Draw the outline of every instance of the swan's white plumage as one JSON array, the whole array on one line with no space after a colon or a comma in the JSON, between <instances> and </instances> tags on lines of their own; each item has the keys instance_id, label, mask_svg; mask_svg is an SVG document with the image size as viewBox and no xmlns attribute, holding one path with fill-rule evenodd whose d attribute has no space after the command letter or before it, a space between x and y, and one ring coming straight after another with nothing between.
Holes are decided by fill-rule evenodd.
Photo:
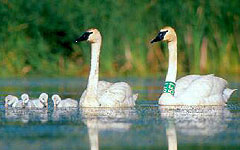
<instances>
[{"instance_id":1,"label":"swan's white plumage","mask_svg":"<svg viewBox=\"0 0 240 150\"><path fill-rule=\"evenodd\" d=\"M29 100L29 101L26 106L28 108L43 108L44 106L40 101L39 99L32 99L34 100Z\"/></svg>"},{"instance_id":2,"label":"swan's white plumage","mask_svg":"<svg viewBox=\"0 0 240 150\"><path fill-rule=\"evenodd\" d=\"M225 104L232 94L236 89L232 90L232 89L227 88L227 81L219 77L217 77L212 74L208 75L190 75L180 78L176 83L175 93L174 96L169 93L164 93L160 96L159 101L159 105L225 105ZM161 29L158 35L152 42L152 43L160 40L168 42L169 56L169 63L168 72L166 77L166 81L176 82L177 66L177 38L176 33L173 28L169 27L164 27L166 28Z\"/></svg>"},{"instance_id":3,"label":"swan's white plumage","mask_svg":"<svg viewBox=\"0 0 240 150\"><path fill-rule=\"evenodd\" d=\"M223 79L215 76L211 74L212 75L201 75L203 76L197 75L191 75L183 77L176 81L176 91L174 96L179 103L183 105L187 104L190 105L224 105L229 97L229 93L234 91L227 88L227 82ZM225 90L229 91L230 92L226 92Z\"/></svg>"},{"instance_id":4,"label":"swan's white plumage","mask_svg":"<svg viewBox=\"0 0 240 150\"><path fill-rule=\"evenodd\" d=\"M62 100L60 96L56 94L55 93L52 97L53 103L54 103L54 107L60 107L58 108L63 107L78 107L78 101L75 100L70 98L64 99Z\"/></svg>"},{"instance_id":5,"label":"swan's white plumage","mask_svg":"<svg viewBox=\"0 0 240 150\"><path fill-rule=\"evenodd\" d=\"M41 93L43 94L40 94L39 98L31 100L30 100L28 95L26 94L24 94L21 96L24 101L26 107L29 108L43 108L48 106L48 95L45 93Z\"/></svg>"},{"instance_id":6,"label":"swan's white plumage","mask_svg":"<svg viewBox=\"0 0 240 150\"><path fill-rule=\"evenodd\" d=\"M122 82L112 83L104 81L100 81L98 82L98 86L97 97L99 106L104 107L131 107L135 106L135 102L137 98L137 96L139 95L135 94L133 96L131 88L126 82ZM80 105L82 105L82 103L84 100L86 92L86 90L85 90L80 100Z\"/></svg>"},{"instance_id":7,"label":"swan's white plumage","mask_svg":"<svg viewBox=\"0 0 240 150\"><path fill-rule=\"evenodd\" d=\"M113 83L108 82L104 81L98 81L99 67L99 57L100 53L101 41L102 40L100 32L96 29L91 29L84 33L84 35L80 37L80 41L85 40L86 40L91 43L91 66L88 83L87 89L83 92L82 97L81 95L79 106L84 107L131 107L135 106L135 102L137 98L137 94L132 95L132 90L128 83L123 82Z\"/></svg>"},{"instance_id":8,"label":"swan's white plumage","mask_svg":"<svg viewBox=\"0 0 240 150\"><path fill-rule=\"evenodd\" d=\"M23 108L24 107L23 100L19 100L16 96L10 95L9 95L5 97L5 107L8 107L9 105L13 107L19 108Z\"/></svg>"}]
</instances>

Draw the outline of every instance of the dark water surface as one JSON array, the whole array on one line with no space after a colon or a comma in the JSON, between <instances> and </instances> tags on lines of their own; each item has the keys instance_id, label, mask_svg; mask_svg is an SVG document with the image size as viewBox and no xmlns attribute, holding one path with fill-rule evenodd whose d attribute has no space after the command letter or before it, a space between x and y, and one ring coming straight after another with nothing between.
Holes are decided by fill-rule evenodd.
<instances>
[{"instance_id":1,"label":"dark water surface","mask_svg":"<svg viewBox=\"0 0 240 150\"><path fill-rule=\"evenodd\" d=\"M158 79L108 79L108 81L126 81L133 86L134 92L138 92L140 96L135 108L114 109L110 108L63 109L58 109L54 110L52 107L52 101L49 100L50 105L48 109L36 110L4 108L3 100L6 95L11 94L19 96L24 92L28 93L32 98L38 97L41 92L45 92L51 95L57 93L64 98L71 97L78 100L86 85L86 80L78 78L65 79L61 78L57 79L46 79L40 78L36 79L12 79L0 80L0 93L1 97L0 106L0 150L5 150L9 149L18 150L32 149L37 150L68 149L66 150L77 149L90 149L94 150L99 149L105 150L112 149L116 149L133 150L137 149L146 150L175 150L176 148L187 150L203 150L207 149L214 150L224 149L229 150L240 150L240 100L239 91L234 94L226 107L217 106L193 107L181 106L183 107L159 107L156 101L161 91L162 80ZM240 82L233 82L228 85L232 88L240 89Z\"/></svg>"}]
</instances>

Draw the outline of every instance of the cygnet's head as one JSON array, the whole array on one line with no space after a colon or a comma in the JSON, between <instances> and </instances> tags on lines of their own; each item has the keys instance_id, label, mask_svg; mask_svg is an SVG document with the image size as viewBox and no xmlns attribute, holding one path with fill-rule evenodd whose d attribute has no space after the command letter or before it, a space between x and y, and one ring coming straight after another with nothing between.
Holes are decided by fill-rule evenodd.
<instances>
[{"instance_id":1,"label":"cygnet's head","mask_svg":"<svg viewBox=\"0 0 240 150\"><path fill-rule=\"evenodd\" d=\"M151 42L152 43L160 41L164 41L169 42L177 40L177 38L175 30L171 27L167 26L167 27L162 28L158 34Z\"/></svg>"},{"instance_id":2,"label":"cygnet's head","mask_svg":"<svg viewBox=\"0 0 240 150\"><path fill-rule=\"evenodd\" d=\"M58 107L56 106L60 103L61 99L59 95L55 94L52 96L53 104L54 102L54 107Z\"/></svg>"},{"instance_id":3,"label":"cygnet's head","mask_svg":"<svg viewBox=\"0 0 240 150\"><path fill-rule=\"evenodd\" d=\"M48 107L48 94L46 93L41 93L39 97L40 102L44 104L45 107Z\"/></svg>"},{"instance_id":4,"label":"cygnet's head","mask_svg":"<svg viewBox=\"0 0 240 150\"><path fill-rule=\"evenodd\" d=\"M8 106L13 104L14 102L18 101L18 98L17 97L12 95L9 95L5 97L5 107L9 107Z\"/></svg>"},{"instance_id":5,"label":"cygnet's head","mask_svg":"<svg viewBox=\"0 0 240 150\"><path fill-rule=\"evenodd\" d=\"M76 42L85 41L89 41L87 42L94 43L101 42L102 37L101 36L100 32L96 29L89 29L81 35L77 40L76 38Z\"/></svg>"},{"instance_id":6,"label":"cygnet's head","mask_svg":"<svg viewBox=\"0 0 240 150\"><path fill-rule=\"evenodd\" d=\"M21 95L21 99L22 99L24 104L28 103L29 99L29 95L25 93Z\"/></svg>"}]
</instances>

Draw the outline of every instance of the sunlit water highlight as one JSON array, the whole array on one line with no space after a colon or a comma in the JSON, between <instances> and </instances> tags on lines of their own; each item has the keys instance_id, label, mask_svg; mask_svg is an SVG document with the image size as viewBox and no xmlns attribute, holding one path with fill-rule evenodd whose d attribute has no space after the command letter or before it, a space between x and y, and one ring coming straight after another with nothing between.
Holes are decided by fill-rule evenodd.
<instances>
[{"instance_id":1,"label":"sunlit water highlight","mask_svg":"<svg viewBox=\"0 0 240 150\"><path fill-rule=\"evenodd\" d=\"M53 109L52 101L49 100L50 106L48 109L39 110L35 109L17 109L11 108L5 109L3 101L4 97L8 94L19 95L24 92L29 93L31 97L36 97L42 92L46 92L50 95L57 93L64 97L71 97L78 100L86 85L86 80L77 78L71 79L9 79L0 81L1 89L1 93L0 114L1 118L0 125L0 150L11 149L17 150L28 149L40 149L44 150L51 149L122 149L157 149L168 149L172 150L177 149L224 149L240 149L240 98L238 93L234 94L227 106L223 107L219 106L191 107L184 106L178 107L159 107L156 101L161 91L160 87L163 81L159 79L134 79L124 80L133 85L134 92L138 92L140 97L135 108L128 108L114 109L110 108L60 109ZM230 83L230 87L240 89L240 83ZM125 79L110 79L110 81L121 81Z\"/></svg>"}]
</instances>

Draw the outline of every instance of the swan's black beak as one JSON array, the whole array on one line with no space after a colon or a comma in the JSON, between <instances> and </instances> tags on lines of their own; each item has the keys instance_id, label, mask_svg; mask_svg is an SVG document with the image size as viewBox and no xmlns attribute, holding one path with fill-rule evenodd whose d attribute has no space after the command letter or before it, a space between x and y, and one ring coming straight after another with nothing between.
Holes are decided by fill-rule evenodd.
<instances>
[{"instance_id":1,"label":"swan's black beak","mask_svg":"<svg viewBox=\"0 0 240 150\"><path fill-rule=\"evenodd\" d=\"M163 40L165 35L168 31L160 31L158 34L151 42L152 43L156 42L161 41Z\"/></svg>"},{"instance_id":2,"label":"swan's black beak","mask_svg":"<svg viewBox=\"0 0 240 150\"><path fill-rule=\"evenodd\" d=\"M160 37L158 36L157 36L150 42L152 43L156 42L161 41Z\"/></svg>"},{"instance_id":3,"label":"swan's black beak","mask_svg":"<svg viewBox=\"0 0 240 150\"><path fill-rule=\"evenodd\" d=\"M76 43L81 41L85 41L88 40L90 34L94 33L92 32L84 32L80 37L75 40Z\"/></svg>"}]
</instances>

